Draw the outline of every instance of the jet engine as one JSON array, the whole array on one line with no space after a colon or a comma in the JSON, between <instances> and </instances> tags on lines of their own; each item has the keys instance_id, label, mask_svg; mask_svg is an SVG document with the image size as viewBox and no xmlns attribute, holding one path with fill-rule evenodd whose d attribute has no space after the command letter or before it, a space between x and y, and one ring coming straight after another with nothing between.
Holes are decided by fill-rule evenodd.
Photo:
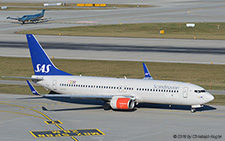
<instances>
[{"instance_id":1,"label":"jet engine","mask_svg":"<svg viewBox=\"0 0 225 141\"><path fill-rule=\"evenodd\" d=\"M120 109L129 110L134 109L135 104L135 100L131 98L118 96L116 96L112 98L110 102L110 105L112 109Z\"/></svg>"}]
</instances>

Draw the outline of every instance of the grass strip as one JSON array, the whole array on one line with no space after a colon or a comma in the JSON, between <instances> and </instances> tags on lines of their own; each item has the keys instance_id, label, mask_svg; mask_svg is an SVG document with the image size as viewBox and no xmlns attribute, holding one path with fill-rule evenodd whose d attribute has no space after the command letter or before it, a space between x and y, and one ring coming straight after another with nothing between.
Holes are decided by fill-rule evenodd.
<instances>
[{"instance_id":1,"label":"grass strip","mask_svg":"<svg viewBox=\"0 0 225 141\"><path fill-rule=\"evenodd\" d=\"M28 95L33 95L28 85L27 86L25 85L12 85L4 84L0 84L0 93L9 94L13 94ZM35 87L39 93L44 94L48 94L49 92L49 91L40 86L35 86Z\"/></svg>"},{"instance_id":2,"label":"grass strip","mask_svg":"<svg viewBox=\"0 0 225 141\"><path fill-rule=\"evenodd\" d=\"M186 23L143 23L139 24L127 24L105 25L100 25L75 27L57 28L42 29L34 30L30 30L17 32L17 33L28 34L54 35L77 36L92 36L113 37L124 37L147 38L163 38L186 39L206 39L221 40L225 40L225 23L194 23L197 25L193 28L189 27L186 27ZM160 30L164 30L164 34L160 34Z\"/></svg>"},{"instance_id":3,"label":"grass strip","mask_svg":"<svg viewBox=\"0 0 225 141\"><path fill-rule=\"evenodd\" d=\"M225 90L225 74L224 76L225 65L197 64L168 63L159 63L155 62L149 63L148 61L147 65L154 79L159 80L170 80L186 82L194 83L203 87L206 89L210 89L210 83L212 89L217 90ZM57 67L62 70L75 75L91 76L114 77L118 77L122 78L125 76L128 78L137 78L141 79L144 77L142 63L140 62L116 61L107 61L85 60L59 59L56 58L52 60ZM5 66L0 68L0 72L1 76L14 76L29 77L34 74L32 64L30 58L24 58L4 57L0 57L0 66ZM0 79L7 80L4 78L0 78Z\"/></svg>"},{"instance_id":4,"label":"grass strip","mask_svg":"<svg viewBox=\"0 0 225 141\"><path fill-rule=\"evenodd\" d=\"M225 95L214 95L214 100L207 104L216 105L225 105Z\"/></svg>"}]
</instances>

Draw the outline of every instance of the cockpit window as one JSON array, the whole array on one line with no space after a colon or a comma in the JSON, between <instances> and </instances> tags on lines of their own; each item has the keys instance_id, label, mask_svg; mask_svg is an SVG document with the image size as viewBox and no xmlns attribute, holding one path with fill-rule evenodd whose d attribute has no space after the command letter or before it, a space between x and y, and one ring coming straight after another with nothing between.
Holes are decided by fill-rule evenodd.
<instances>
[{"instance_id":1,"label":"cockpit window","mask_svg":"<svg viewBox=\"0 0 225 141\"><path fill-rule=\"evenodd\" d=\"M195 93L203 93L207 91L204 90L194 90Z\"/></svg>"}]
</instances>

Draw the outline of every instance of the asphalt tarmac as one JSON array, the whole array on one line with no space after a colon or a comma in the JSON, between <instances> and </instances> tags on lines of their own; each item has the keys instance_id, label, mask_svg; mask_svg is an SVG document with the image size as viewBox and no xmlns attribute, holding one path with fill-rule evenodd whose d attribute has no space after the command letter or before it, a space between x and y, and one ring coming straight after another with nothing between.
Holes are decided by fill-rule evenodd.
<instances>
[{"instance_id":1,"label":"asphalt tarmac","mask_svg":"<svg viewBox=\"0 0 225 141\"><path fill-rule=\"evenodd\" d=\"M46 11L45 18L51 18L48 22L44 22L37 24L28 24L22 25L16 22L6 19L7 16L14 17L20 17L20 16L38 13L40 11L6 11L2 10L0 16L0 33L13 33L17 31L32 29L49 28L64 27L79 26L96 25L110 24L133 23L150 23L179 22L225 22L224 9L225 1L221 0L216 1L212 0L203 1L205 0L196 1L190 0L183 1L175 0L155 0L151 1L145 0L138 2L134 0L128 1L129 0L121 1L109 1L97 0L95 1L91 1L91 3L100 3L135 4L135 5L142 4L147 4L152 5L155 7L137 8L126 8L104 9L104 8L93 10L76 10L72 11L68 10L53 11L55 10ZM9 0L8 2L27 2L27 0L21 0L17 1L13 0ZM85 1L76 1L76 3L87 3L91 0L87 0ZM46 1L38 0L37 2L53 2L51 1ZM62 1L56 0L60 3ZM75 2L70 0L69 2Z\"/></svg>"},{"instance_id":2,"label":"asphalt tarmac","mask_svg":"<svg viewBox=\"0 0 225 141\"><path fill-rule=\"evenodd\" d=\"M54 124L47 124L43 121L47 121L46 116L53 121L59 121L63 124L56 124L65 130L73 131L79 129L97 129L106 135L92 136L75 136L76 139L84 141L97 140L101 141L105 140L110 141L129 141L140 140L144 141L155 140L169 140L167 141L188 139L195 140L224 140L225 132L224 134L225 127L223 123L225 122L225 106L207 105L203 108L198 109L196 113L190 113L189 106L172 106L171 110L168 105L142 104L141 107L133 111L104 111L102 108L102 101L92 100L91 101L85 100L69 100L73 103L65 103L61 101L53 101L46 99L42 99L36 96L24 95L0 94L0 109L1 113L0 120L0 126L1 130L0 135L0 140L37 140L29 131L59 131L58 127ZM74 140L73 138L67 137L49 137L45 134L43 138L38 138L38 140ZM48 111L43 111L42 108L43 105Z\"/></svg>"},{"instance_id":3,"label":"asphalt tarmac","mask_svg":"<svg viewBox=\"0 0 225 141\"><path fill-rule=\"evenodd\" d=\"M75 11L66 10L54 11L56 10L46 11L45 18L52 18L48 22L44 22L36 24L28 24L22 25L14 21L7 20L6 16L13 16L18 17L27 14L33 14L40 11L1 11L0 18L0 39L1 45L0 52L0 56L27 57L29 56L25 43L26 41L24 35L8 35L17 31L33 29L62 27L95 25L110 24L133 23L145 23L182 22L225 22L224 9L225 2L221 0L216 1L212 0L202 1L204 0L197 1L189 0L185 1L173 0L151 0L153 1L144 0L138 3L139 4L153 5L155 7L137 8L121 8L109 9L85 10L73 10ZM165 62L184 63L225 64L224 45L224 41L198 40L178 40L156 39L138 39L128 38L80 37L67 37L37 36L37 39L48 48L52 48L52 50L46 50L49 55L58 58L78 59L101 60L117 60L130 61L153 62ZM106 3L129 4L133 4L137 5L137 0L112 1L95 0L91 3ZM7 2L29 2L26 0L10 0ZM79 3L88 3L89 0L75 2ZM38 0L34 2L52 2L50 1ZM72 3L75 1L69 0L68 3ZM62 2L57 0L54 2Z\"/></svg>"},{"instance_id":4,"label":"asphalt tarmac","mask_svg":"<svg viewBox=\"0 0 225 141\"><path fill-rule=\"evenodd\" d=\"M182 63L217 64L225 64L225 41L211 40L191 40L183 39L185 40L169 39L157 39L135 38L126 38L104 37L82 37L60 36L36 35L36 37L47 53L51 57L57 58L72 59L102 60L130 61L151 62L161 62ZM26 41L25 35L4 34L0 34L0 56L13 57L30 57Z\"/></svg>"}]
</instances>

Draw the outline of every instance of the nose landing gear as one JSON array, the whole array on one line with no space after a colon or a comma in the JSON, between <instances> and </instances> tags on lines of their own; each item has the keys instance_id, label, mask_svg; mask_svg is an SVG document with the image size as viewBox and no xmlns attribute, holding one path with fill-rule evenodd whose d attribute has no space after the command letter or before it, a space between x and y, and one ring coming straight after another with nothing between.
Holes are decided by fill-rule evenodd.
<instances>
[{"instance_id":1,"label":"nose landing gear","mask_svg":"<svg viewBox=\"0 0 225 141\"><path fill-rule=\"evenodd\" d=\"M196 111L196 109L195 108L191 108L190 112L191 110L191 113L195 113Z\"/></svg>"}]
</instances>

